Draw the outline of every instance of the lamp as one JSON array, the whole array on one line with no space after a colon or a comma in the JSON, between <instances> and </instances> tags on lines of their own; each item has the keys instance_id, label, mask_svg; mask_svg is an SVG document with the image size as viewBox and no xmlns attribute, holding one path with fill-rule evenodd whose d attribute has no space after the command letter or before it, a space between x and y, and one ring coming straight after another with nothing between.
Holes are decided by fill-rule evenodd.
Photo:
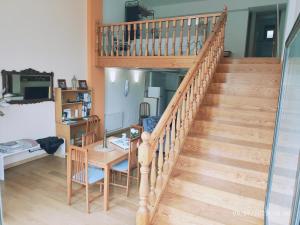
<instances>
[{"instance_id":1,"label":"lamp","mask_svg":"<svg viewBox=\"0 0 300 225\"><path fill-rule=\"evenodd\" d=\"M139 82L140 71L136 70L134 72L134 82L137 83Z\"/></svg>"}]
</instances>

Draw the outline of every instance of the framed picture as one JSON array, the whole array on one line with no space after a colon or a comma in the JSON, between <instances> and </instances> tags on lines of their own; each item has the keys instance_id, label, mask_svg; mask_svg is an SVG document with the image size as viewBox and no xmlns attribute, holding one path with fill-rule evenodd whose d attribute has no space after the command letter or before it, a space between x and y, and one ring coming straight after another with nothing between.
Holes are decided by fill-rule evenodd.
<instances>
[{"instance_id":1,"label":"framed picture","mask_svg":"<svg viewBox=\"0 0 300 225\"><path fill-rule=\"evenodd\" d=\"M59 79L57 80L58 84L58 87L62 89L62 90L66 90L67 89L66 80L64 79Z\"/></svg>"},{"instance_id":2,"label":"framed picture","mask_svg":"<svg viewBox=\"0 0 300 225\"><path fill-rule=\"evenodd\" d=\"M86 80L78 80L78 85L79 89L83 90L87 90L88 88Z\"/></svg>"}]
</instances>

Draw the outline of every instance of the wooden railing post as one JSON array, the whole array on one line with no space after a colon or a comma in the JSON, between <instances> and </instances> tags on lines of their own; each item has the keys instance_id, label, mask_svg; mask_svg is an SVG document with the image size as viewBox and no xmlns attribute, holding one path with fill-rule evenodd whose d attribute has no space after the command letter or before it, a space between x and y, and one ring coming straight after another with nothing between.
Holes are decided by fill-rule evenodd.
<instances>
[{"instance_id":1,"label":"wooden railing post","mask_svg":"<svg viewBox=\"0 0 300 225\"><path fill-rule=\"evenodd\" d=\"M148 225L150 215L148 207L149 185L149 173L150 169L149 166L152 160L152 153L150 147L149 141L150 137L150 134L146 132L143 132L142 137L142 143L139 147L138 154L138 160L141 165L140 171L141 175L140 187L139 194L139 206L136 217L136 225Z\"/></svg>"}]
</instances>

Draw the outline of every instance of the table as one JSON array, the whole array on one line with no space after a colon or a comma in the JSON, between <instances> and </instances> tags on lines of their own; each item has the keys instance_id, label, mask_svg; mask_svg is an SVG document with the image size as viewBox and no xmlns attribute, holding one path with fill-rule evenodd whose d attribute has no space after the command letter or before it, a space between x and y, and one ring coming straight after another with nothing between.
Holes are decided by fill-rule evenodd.
<instances>
[{"instance_id":1,"label":"table","mask_svg":"<svg viewBox=\"0 0 300 225\"><path fill-rule=\"evenodd\" d=\"M128 150L124 150L115 145L109 142L116 137L110 137L112 138L108 138L108 148L112 150L107 152L96 151L97 147L97 146L101 145L102 147L103 142L102 140L94 143L84 147L88 149L88 161L90 165L93 165L104 169L104 210L107 211L109 207L109 194L110 174L111 166L120 162L128 158Z\"/></svg>"}]
</instances>

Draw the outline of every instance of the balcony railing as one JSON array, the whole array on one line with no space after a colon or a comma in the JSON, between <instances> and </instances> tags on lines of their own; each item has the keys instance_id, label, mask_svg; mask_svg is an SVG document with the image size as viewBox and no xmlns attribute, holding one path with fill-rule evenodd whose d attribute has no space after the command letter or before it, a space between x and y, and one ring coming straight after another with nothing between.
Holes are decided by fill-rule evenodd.
<instances>
[{"instance_id":1,"label":"balcony railing","mask_svg":"<svg viewBox=\"0 0 300 225\"><path fill-rule=\"evenodd\" d=\"M111 24L103 25L99 25L97 31L97 50L99 56L121 57L128 56L134 57L141 56L193 56L198 55L206 40L220 17L221 13L210 14L160 19Z\"/></svg>"}]
</instances>

